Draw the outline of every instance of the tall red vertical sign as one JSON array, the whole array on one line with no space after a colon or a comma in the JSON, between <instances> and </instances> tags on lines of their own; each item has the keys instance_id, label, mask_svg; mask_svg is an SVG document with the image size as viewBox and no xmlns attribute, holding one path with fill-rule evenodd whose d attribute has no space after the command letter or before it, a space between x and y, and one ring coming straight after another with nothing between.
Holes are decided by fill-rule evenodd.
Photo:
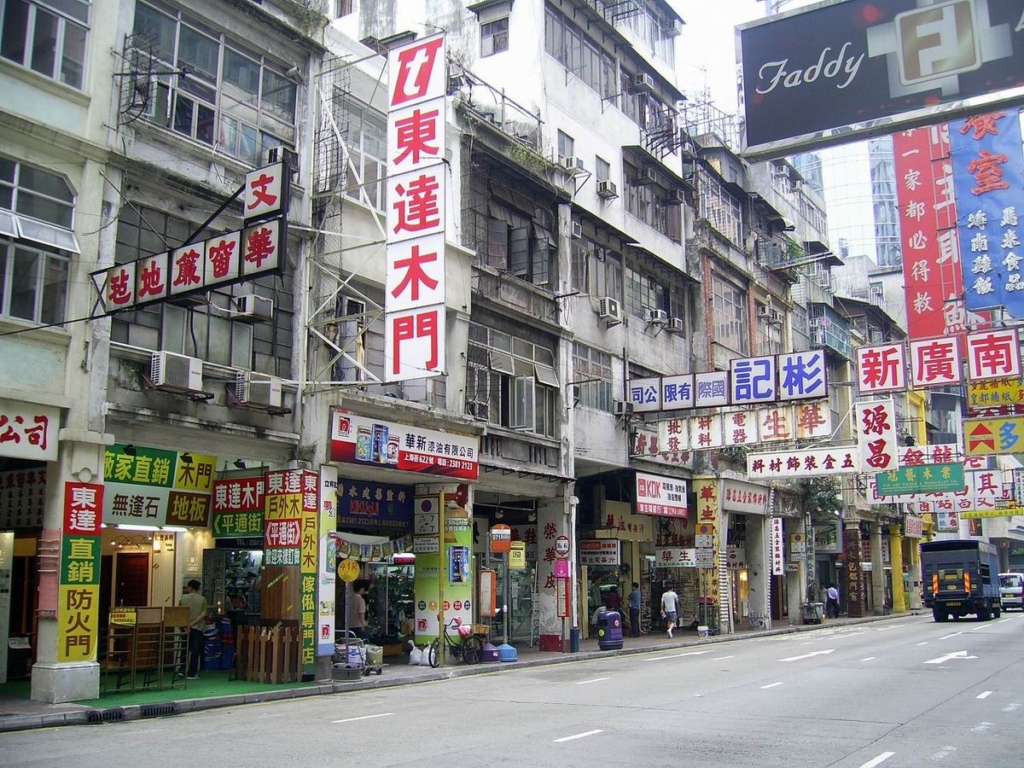
<instances>
[{"instance_id":1,"label":"tall red vertical sign","mask_svg":"<svg viewBox=\"0 0 1024 768\"><path fill-rule=\"evenodd\" d=\"M956 207L953 188L948 125L944 124L900 132L893 135L893 142L907 307L908 336L910 340L963 334L968 326L963 300L963 284L956 224Z\"/></svg>"},{"instance_id":2,"label":"tall red vertical sign","mask_svg":"<svg viewBox=\"0 0 1024 768\"><path fill-rule=\"evenodd\" d=\"M387 215L385 307L385 381L392 382L439 375L445 371L445 232L446 184L445 143L447 70L445 36L437 35L388 51L389 77Z\"/></svg>"}]
</instances>

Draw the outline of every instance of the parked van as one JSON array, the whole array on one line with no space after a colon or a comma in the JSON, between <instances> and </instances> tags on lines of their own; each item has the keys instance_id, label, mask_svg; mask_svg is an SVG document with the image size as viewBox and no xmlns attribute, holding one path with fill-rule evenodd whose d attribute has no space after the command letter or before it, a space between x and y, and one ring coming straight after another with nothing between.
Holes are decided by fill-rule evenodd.
<instances>
[{"instance_id":1,"label":"parked van","mask_svg":"<svg viewBox=\"0 0 1024 768\"><path fill-rule=\"evenodd\" d=\"M1000 581L1000 591L1001 605L1003 609L1016 608L1024 610L1024 574L1018 573L1004 573L999 575Z\"/></svg>"}]
</instances>

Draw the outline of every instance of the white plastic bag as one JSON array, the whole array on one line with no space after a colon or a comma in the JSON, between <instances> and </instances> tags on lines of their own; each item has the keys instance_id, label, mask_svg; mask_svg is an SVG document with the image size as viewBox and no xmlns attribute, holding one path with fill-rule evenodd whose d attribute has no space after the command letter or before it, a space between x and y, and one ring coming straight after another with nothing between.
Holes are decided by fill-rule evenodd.
<instances>
[{"instance_id":1,"label":"white plastic bag","mask_svg":"<svg viewBox=\"0 0 1024 768\"><path fill-rule=\"evenodd\" d=\"M423 656L426 654L417 646L413 646L410 652L409 664L415 666L421 665Z\"/></svg>"}]
</instances>

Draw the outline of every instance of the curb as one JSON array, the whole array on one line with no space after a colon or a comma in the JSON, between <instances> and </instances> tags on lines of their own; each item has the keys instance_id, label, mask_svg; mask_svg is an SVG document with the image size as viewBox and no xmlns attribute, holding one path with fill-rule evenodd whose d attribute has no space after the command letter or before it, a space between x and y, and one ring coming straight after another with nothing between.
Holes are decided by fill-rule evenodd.
<instances>
[{"instance_id":1,"label":"curb","mask_svg":"<svg viewBox=\"0 0 1024 768\"><path fill-rule=\"evenodd\" d=\"M440 668L415 677L364 677L352 682L326 681L307 687L191 699L183 699L151 704L113 707L84 707L80 710L64 712L0 717L0 733L76 725L117 723L184 714L242 705L380 689L440 681L470 675L486 675L509 669L523 669L615 657L740 641L745 639L815 631L832 626L846 626L923 615L923 610L843 620L842 625L787 625L783 627L680 641L679 645L625 647L613 650L582 651L577 653L484 665Z\"/></svg>"}]
</instances>

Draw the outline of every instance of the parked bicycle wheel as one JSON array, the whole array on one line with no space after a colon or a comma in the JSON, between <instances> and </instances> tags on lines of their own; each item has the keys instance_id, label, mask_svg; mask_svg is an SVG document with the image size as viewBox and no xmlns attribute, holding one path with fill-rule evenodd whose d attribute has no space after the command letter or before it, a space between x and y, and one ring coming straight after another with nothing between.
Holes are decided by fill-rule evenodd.
<instances>
[{"instance_id":1,"label":"parked bicycle wheel","mask_svg":"<svg viewBox=\"0 0 1024 768\"><path fill-rule=\"evenodd\" d=\"M469 636L462 639L462 659L465 664L476 664L481 662L482 658L483 642L481 638L477 636Z\"/></svg>"},{"instance_id":2,"label":"parked bicycle wheel","mask_svg":"<svg viewBox=\"0 0 1024 768\"><path fill-rule=\"evenodd\" d=\"M429 646L427 651L428 655L428 660L430 667L435 668L439 667L440 661L439 644L440 638L433 641Z\"/></svg>"}]
</instances>

